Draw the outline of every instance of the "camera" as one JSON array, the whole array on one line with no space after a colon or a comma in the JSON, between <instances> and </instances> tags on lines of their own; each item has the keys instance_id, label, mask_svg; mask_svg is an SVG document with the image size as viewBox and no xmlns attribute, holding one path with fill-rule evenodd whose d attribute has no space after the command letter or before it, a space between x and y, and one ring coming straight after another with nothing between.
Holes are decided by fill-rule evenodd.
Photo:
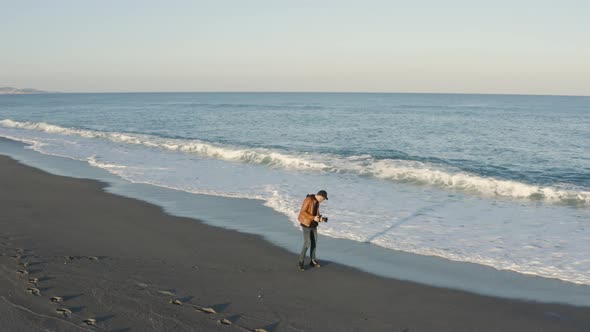
<instances>
[{"instance_id":1,"label":"camera","mask_svg":"<svg viewBox=\"0 0 590 332\"><path fill-rule=\"evenodd\" d=\"M320 223L321 222L328 222L328 217L325 217L320 214L321 215L318 215Z\"/></svg>"}]
</instances>

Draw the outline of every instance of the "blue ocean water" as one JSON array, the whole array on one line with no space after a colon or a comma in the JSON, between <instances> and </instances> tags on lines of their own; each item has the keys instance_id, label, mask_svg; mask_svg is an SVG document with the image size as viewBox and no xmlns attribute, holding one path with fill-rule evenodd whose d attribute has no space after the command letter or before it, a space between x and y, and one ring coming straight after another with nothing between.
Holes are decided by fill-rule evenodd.
<instances>
[{"instance_id":1,"label":"blue ocean water","mask_svg":"<svg viewBox=\"0 0 590 332\"><path fill-rule=\"evenodd\" d=\"M126 94L57 94L0 96L0 136L25 142L38 152L81 160L128 180L195 193L263 200L266 205L287 216L296 228L296 216L303 197L322 188L328 190L330 199L321 209L331 221L321 226L320 233L327 236L371 243L387 248L469 262L583 284L590 284L590 97L430 94L258 93L132 93Z\"/></svg>"}]
</instances>

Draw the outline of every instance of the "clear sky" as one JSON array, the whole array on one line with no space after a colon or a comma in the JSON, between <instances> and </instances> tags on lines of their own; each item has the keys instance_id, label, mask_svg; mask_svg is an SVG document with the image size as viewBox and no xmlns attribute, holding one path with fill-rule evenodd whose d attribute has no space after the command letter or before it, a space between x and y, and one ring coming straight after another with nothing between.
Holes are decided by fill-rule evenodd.
<instances>
[{"instance_id":1,"label":"clear sky","mask_svg":"<svg viewBox=\"0 0 590 332\"><path fill-rule=\"evenodd\" d=\"M489 93L590 95L590 1L499 0L493 1L417 0L413 1L339 0L213 0L209 1L53 0L0 0L0 86L27 87L68 92L184 91L300 91Z\"/></svg>"}]
</instances>

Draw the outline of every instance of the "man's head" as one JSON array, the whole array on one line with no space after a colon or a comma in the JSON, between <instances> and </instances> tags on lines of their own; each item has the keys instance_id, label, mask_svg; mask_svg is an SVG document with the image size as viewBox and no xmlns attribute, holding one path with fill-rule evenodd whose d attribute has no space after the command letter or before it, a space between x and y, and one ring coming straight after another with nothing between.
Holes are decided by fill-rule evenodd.
<instances>
[{"instance_id":1,"label":"man's head","mask_svg":"<svg viewBox=\"0 0 590 332\"><path fill-rule=\"evenodd\" d=\"M326 191L324 190L320 190L316 195L316 199L320 202L325 201L323 200L328 200L328 196Z\"/></svg>"}]
</instances>

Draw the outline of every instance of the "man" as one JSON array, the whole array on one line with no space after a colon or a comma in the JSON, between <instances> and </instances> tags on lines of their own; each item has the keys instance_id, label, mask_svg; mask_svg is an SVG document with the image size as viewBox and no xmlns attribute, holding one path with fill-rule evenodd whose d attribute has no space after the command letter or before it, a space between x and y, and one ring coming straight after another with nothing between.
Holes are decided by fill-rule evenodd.
<instances>
[{"instance_id":1,"label":"man","mask_svg":"<svg viewBox=\"0 0 590 332\"><path fill-rule=\"evenodd\" d=\"M319 204L325 200L328 200L327 193L325 190L320 190L316 195L310 194L306 197L302 205L298 218L299 221L303 230L304 242L299 258L298 266L301 271L304 271L304 262L307 251L311 246L310 254L311 260L310 267L320 267L320 265L316 259L315 252L317 240L317 227L319 222L326 222L328 218L321 217L319 210Z\"/></svg>"}]
</instances>

